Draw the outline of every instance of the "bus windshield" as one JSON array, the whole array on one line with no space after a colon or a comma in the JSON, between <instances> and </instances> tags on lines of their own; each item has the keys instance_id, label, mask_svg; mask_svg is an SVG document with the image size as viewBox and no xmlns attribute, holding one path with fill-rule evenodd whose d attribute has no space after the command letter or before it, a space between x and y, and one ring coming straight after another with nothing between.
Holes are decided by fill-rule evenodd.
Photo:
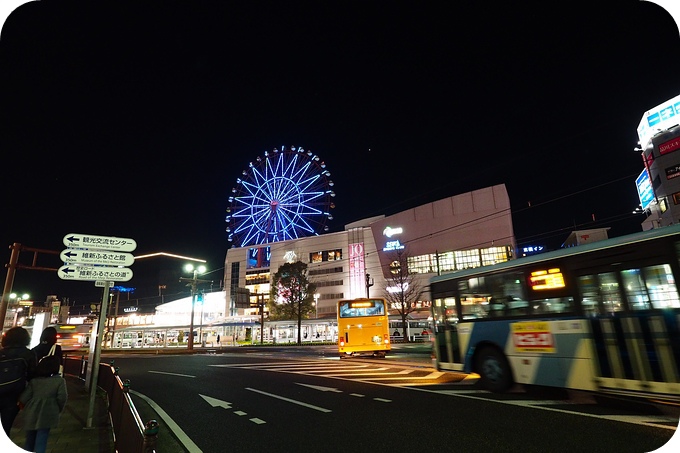
<instances>
[{"instance_id":1,"label":"bus windshield","mask_svg":"<svg viewBox=\"0 0 680 453\"><path fill-rule=\"evenodd\" d=\"M338 313L340 318L349 318L371 316L381 316L385 314L385 310L384 301L377 299L370 299L372 300L350 301L341 301L340 304Z\"/></svg>"}]
</instances>

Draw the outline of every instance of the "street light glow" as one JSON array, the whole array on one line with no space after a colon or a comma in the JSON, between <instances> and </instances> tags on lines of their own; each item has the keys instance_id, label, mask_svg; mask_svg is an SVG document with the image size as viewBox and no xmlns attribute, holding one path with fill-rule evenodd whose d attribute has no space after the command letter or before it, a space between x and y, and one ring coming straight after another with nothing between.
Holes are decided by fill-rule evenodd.
<instances>
[{"instance_id":1,"label":"street light glow","mask_svg":"<svg viewBox=\"0 0 680 453\"><path fill-rule=\"evenodd\" d=\"M186 264L184 268L186 272L193 272L193 277L190 279L180 279L180 281L191 281L191 308L190 329L187 347L188 350L193 350L194 342L193 329L194 331L194 324L195 306L197 291L197 285L199 281L197 277L199 273L203 273L208 269L203 264L196 267L192 264ZM201 311L201 327L202 325L202 317L203 315Z\"/></svg>"},{"instance_id":2,"label":"street light glow","mask_svg":"<svg viewBox=\"0 0 680 453\"><path fill-rule=\"evenodd\" d=\"M206 266L202 265L200 265L196 267L195 268L193 264L187 264L185 265L185 269L188 273L189 272L203 273L207 270Z\"/></svg>"}]
</instances>

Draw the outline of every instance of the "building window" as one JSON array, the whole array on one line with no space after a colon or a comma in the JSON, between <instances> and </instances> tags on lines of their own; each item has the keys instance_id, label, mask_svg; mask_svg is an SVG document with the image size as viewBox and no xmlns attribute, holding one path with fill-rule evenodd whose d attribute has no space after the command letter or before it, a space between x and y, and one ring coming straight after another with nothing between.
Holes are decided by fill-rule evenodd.
<instances>
[{"instance_id":1,"label":"building window","mask_svg":"<svg viewBox=\"0 0 680 453\"><path fill-rule=\"evenodd\" d=\"M309 263L313 263L342 260L342 249L335 249L333 250L322 251L314 252L310 253L309 258Z\"/></svg>"},{"instance_id":2,"label":"building window","mask_svg":"<svg viewBox=\"0 0 680 453\"><path fill-rule=\"evenodd\" d=\"M233 290L233 288L238 288L239 284L240 271L240 267L238 262L233 262L231 266L231 271L230 286Z\"/></svg>"},{"instance_id":3,"label":"building window","mask_svg":"<svg viewBox=\"0 0 680 453\"><path fill-rule=\"evenodd\" d=\"M507 261L512 257L511 246L503 246L501 247L493 247L482 249L476 249L461 251L446 252L438 254L433 254L421 255L413 257L408 257L408 267L409 273L425 273L450 272L458 270L486 265L494 264Z\"/></svg>"},{"instance_id":4,"label":"building window","mask_svg":"<svg viewBox=\"0 0 680 453\"><path fill-rule=\"evenodd\" d=\"M336 273L341 273L343 272L343 268L341 265L340 267L336 267L325 269L319 269L309 270L308 273L309 276L316 275L322 275Z\"/></svg>"},{"instance_id":5,"label":"building window","mask_svg":"<svg viewBox=\"0 0 680 453\"><path fill-rule=\"evenodd\" d=\"M481 249L480 252L482 261L482 265L486 266L487 265L497 264L498 263L508 261L510 255L508 247L489 247L491 248Z\"/></svg>"}]
</instances>

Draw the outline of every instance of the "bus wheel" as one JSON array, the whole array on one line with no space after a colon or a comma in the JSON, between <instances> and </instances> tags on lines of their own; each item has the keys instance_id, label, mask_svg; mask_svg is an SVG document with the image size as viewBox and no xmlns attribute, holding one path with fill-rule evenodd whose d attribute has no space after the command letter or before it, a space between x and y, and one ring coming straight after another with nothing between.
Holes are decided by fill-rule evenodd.
<instances>
[{"instance_id":1,"label":"bus wheel","mask_svg":"<svg viewBox=\"0 0 680 453\"><path fill-rule=\"evenodd\" d=\"M485 347L479 351L475 360L475 371L480 374L480 380L484 388L492 392L501 393L509 390L513 383L512 374L509 364L505 356L501 352L494 348L490 347Z\"/></svg>"}]
</instances>

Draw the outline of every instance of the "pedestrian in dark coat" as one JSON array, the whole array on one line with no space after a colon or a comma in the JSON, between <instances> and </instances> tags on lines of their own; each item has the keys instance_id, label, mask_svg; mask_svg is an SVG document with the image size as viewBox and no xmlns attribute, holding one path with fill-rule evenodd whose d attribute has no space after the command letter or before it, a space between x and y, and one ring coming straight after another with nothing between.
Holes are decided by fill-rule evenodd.
<instances>
[{"instance_id":1,"label":"pedestrian in dark coat","mask_svg":"<svg viewBox=\"0 0 680 453\"><path fill-rule=\"evenodd\" d=\"M65 407L68 395L65 379L59 375L59 361L57 356L46 356L37 365L34 378L28 384L26 388L19 397L19 404L23 411L23 426L26 433L26 437L24 449L31 452L40 453L45 453L47 448L47 442L50 430L58 426L59 418Z\"/></svg>"},{"instance_id":2,"label":"pedestrian in dark coat","mask_svg":"<svg viewBox=\"0 0 680 453\"><path fill-rule=\"evenodd\" d=\"M58 333L55 327L46 327L41 334L40 343L32 349L35 354L38 361L45 356L49 354L52 346L56 344L57 340ZM56 345L54 355L58 356L60 364L63 365L63 353L60 345Z\"/></svg>"},{"instance_id":3,"label":"pedestrian in dark coat","mask_svg":"<svg viewBox=\"0 0 680 453\"><path fill-rule=\"evenodd\" d=\"M28 348L30 341L30 336L27 330L21 327L13 327L4 333L1 342L0 359L10 359L19 358L25 367L23 377L18 385L13 385L11 390L0 390L0 419L4 430L8 438L10 437L10 430L19 411L18 402L19 396L25 388L27 382L29 382L34 376L37 363L35 353Z\"/></svg>"}]
</instances>

